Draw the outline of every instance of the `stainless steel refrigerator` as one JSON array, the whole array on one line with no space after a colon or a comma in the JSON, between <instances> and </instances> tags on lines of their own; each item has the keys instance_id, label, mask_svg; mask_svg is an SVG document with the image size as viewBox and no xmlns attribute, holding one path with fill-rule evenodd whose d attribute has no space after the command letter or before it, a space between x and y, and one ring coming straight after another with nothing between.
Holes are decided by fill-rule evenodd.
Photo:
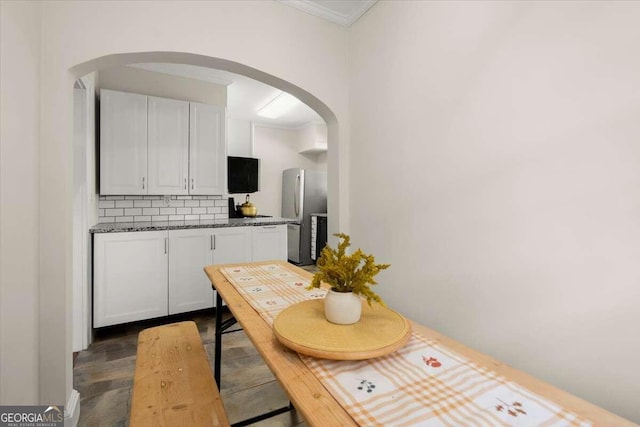
<instances>
[{"instance_id":1,"label":"stainless steel refrigerator","mask_svg":"<svg viewBox=\"0 0 640 427\"><path fill-rule=\"evenodd\" d=\"M311 258L311 222L310 213L327 213L327 179L326 172L315 171L296 168L283 170L282 191L282 206L281 217L297 219L301 224L288 224L287 228L288 236L288 257L289 261L302 265L314 264Z\"/></svg>"}]
</instances>

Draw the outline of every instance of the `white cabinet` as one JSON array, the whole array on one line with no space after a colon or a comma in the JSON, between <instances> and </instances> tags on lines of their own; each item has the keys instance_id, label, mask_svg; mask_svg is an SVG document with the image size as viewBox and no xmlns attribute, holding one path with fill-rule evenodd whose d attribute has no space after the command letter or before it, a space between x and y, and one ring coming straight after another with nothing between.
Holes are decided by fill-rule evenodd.
<instances>
[{"instance_id":1,"label":"white cabinet","mask_svg":"<svg viewBox=\"0 0 640 427\"><path fill-rule=\"evenodd\" d=\"M188 187L189 171L189 102L148 96L147 102L148 138L148 154L147 158L148 180L148 193L153 194L189 195Z\"/></svg>"},{"instance_id":2,"label":"white cabinet","mask_svg":"<svg viewBox=\"0 0 640 427\"><path fill-rule=\"evenodd\" d=\"M252 260L251 231L251 227L230 227L226 228L213 228L213 245L214 251L213 264L219 264L238 263L249 262Z\"/></svg>"},{"instance_id":3,"label":"white cabinet","mask_svg":"<svg viewBox=\"0 0 640 427\"><path fill-rule=\"evenodd\" d=\"M100 194L105 195L113 194L120 195L125 194L132 195L147 194L147 96L102 89L100 100Z\"/></svg>"},{"instance_id":4,"label":"white cabinet","mask_svg":"<svg viewBox=\"0 0 640 427\"><path fill-rule=\"evenodd\" d=\"M95 234L94 239L94 327L100 327L168 315L167 281L168 277L167 271L168 253L167 231L151 231L146 232L113 233Z\"/></svg>"},{"instance_id":5,"label":"white cabinet","mask_svg":"<svg viewBox=\"0 0 640 427\"><path fill-rule=\"evenodd\" d=\"M327 151L327 128L325 124L312 123L302 128L299 132L300 141L299 148L299 152L306 154L313 154Z\"/></svg>"},{"instance_id":6,"label":"white cabinet","mask_svg":"<svg viewBox=\"0 0 640 427\"><path fill-rule=\"evenodd\" d=\"M252 227L252 260L255 261L282 260L287 261L287 232L286 225L282 224L280 225L268 225Z\"/></svg>"},{"instance_id":7,"label":"white cabinet","mask_svg":"<svg viewBox=\"0 0 640 427\"><path fill-rule=\"evenodd\" d=\"M190 194L210 195L226 194L226 152L225 119L224 109L216 106L196 103L190 103L190 129L189 152Z\"/></svg>"},{"instance_id":8,"label":"white cabinet","mask_svg":"<svg viewBox=\"0 0 640 427\"><path fill-rule=\"evenodd\" d=\"M214 307L215 294L203 269L207 265L273 260L286 260L287 254L286 237L286 225L266 225L157 231L102 233L94 234L94 327L100 327Z\"/></svg>"},{"instance_id":9,"label":"white cabinet","mask_svg":"<svg viewBox=\"0 0 640 427\"><path fill-rule=\"evenodd\" d=\"M149 194L162 195L220 195L226 193L226 153L225 108L209 105L101 89L100 160L100 194L131 195Z\"/></svg>"},{"instance_id":10,"label":"white cabinet","mask_svg":"<svg viewBox=\"0 0 640 427\"><path fill-rule=\"evenodd\" d=\"M168 284L169 300L169 314L173 314L214 307L215 296L209 280L203 271L204 267L213 263L213 237L211 229L188 229L184 230L169 230L169 280Z\"/></svg>"},{"instance_id":11,"label":"white cabinet","mask_svg":"<svg viewBox=\"0 0 640 427\"><path fill-rule=\"evenodd\" d=\"M247 262L251 260L251 236L249 227L231 227L227 228L169 230L169 314L174 314L215 307L215 293L212 289L211 284L203 270L205 266L214 264Z\"/></svg>"}]
</instances>

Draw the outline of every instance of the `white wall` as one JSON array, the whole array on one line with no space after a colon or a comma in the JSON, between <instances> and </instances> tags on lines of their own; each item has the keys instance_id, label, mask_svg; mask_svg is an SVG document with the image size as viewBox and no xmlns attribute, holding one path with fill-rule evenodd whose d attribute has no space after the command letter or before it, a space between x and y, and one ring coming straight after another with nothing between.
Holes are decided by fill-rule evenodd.
<instances>
[{"instance_id":1,"label":"white wall","mask_svg":"<svg viewBox=\"0 0 640 427\"><path fill-rule=\"evenodd\" d=\"M34 354L39 358L38 387L39 401L61 404L71 395L71 313L72 123L72 89L75 79L98 68L157 59L165 63L172 59L196 65L219 65L230 71L244 73L293 94L316 109L328 121L330 144L329 162L330 183L335 199L329 201L336 227L346 220L346 194L339 189L348 183L345 175L346 143L348 133L347 82L347 34L345 29L276 2L255 1L177 2L160 1L134 2L2 2L2 92L2 186L22 181L21 188L2 195L2 355L2 403L10 399L3 390L11 390L11 398L26 402L34 399ZM25 216L24 207L47 206L42 216L32 209ZM21 302L5 312L4 305L16 301ZM40 309L34 307L34 297L39 299ZM20 323L20 331L8 327ZM6 247L13 251L5 258ZM3 154L12 151L11 160Z\"/></svg>"},{"instance_id":2,"label":"white wall","mask_svg":"<svg viewBox=\"0 0 640 427\"><path fill-rule=\"evenodd\" d=\"M252 123L247 120L227 118L227 124L226 128L227 132L227 152L229 156L252 157L252 147L253 143L252 130Z\"/></svg>"},{"instance_id":3,"label":"white wall","mask_svg":"<svg viewBox=\"0 0 640 427\"><path fill-rule=\"evenodd\" d=\"M350 225L353 243L393 266L381 275L379 291L389 304L415 319L503 361L639 423L640 370L638 366L640 310L640 58L636 47L640 36L640 3L624 2L380 2L352 27L350 51L351 140L350 147Z\"/></svg>"},{"instance_id":4,"label":"white wall","mask_svg":"<svg viewBox=\"0 0 640 427\"><path fill-rule=\"evenodd\" d=\"M257 206L259 214L281 216L282 186L282 171L291 168L301 168L315 170L326 170L326 164L316 161L316 155L303 155L298 153L300 145L300 131L296 129L286 129L254 125L254 157L260 159L260 191L251 194L251 201ZM244 202L243 195L234 195L236 204Z\"/></svg>"},{"instance_id":5,"label":"white wall","mask_svg":"<svg viewBox=\"0 0 640 427\"><path fill-rule=\"evenodd\" d=\"M39 140L40 134L39 115L41 7L38 2L0 2L0 238L0 405L35 403L38 397L38 338L37 334L38 308L39 202Z\"/></svg>"},{"instance_id":6,"label":"white wall","mask_svg":"<svg viewBox=\"0 0 640 427\"><path fill-rule=\"evenodd\" d=\"M108 89L154 96L202 103L227 107L227 86L206 82L200 80L144 70L139 68L127 66L119 66L104 69L100 71L98 80L100 89Z\"/></svg>"}]
</instances>

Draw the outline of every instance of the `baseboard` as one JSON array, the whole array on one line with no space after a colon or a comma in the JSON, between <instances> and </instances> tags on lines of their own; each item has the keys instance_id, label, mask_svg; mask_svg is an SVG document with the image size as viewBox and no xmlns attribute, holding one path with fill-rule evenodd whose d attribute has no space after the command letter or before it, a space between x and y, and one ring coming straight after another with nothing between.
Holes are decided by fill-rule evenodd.
<instances>
[{"instance_id":1,"label":"baseboard","mask_svg":"<svg viewBox=\"0 0 640 427\"><path fill-rule=\"evenodd\" d=\"M65 427L75 427L78 425L80 410L80 395L74 388L72 390L67 403L65 406L64 417L64 423Z\"/></svg>"}]
</instances>

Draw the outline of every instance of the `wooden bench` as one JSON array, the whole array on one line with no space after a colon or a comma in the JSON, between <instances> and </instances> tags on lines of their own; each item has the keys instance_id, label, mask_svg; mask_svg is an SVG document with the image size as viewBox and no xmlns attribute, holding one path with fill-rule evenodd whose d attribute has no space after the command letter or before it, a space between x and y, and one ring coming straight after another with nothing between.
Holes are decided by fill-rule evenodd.
<instances>
[{"instance_id":1,"label":"wooden bench","mask_svg":"<svg viewBox=\"0 0 640 427\"><path fill-rule=\"evenodd\" d=\"M209 362L194 321L187 321L146 329L139 333L130 418L130 427L145 426L230 426L216 383L213 378Z\"/></svg>"}]
</instances>

